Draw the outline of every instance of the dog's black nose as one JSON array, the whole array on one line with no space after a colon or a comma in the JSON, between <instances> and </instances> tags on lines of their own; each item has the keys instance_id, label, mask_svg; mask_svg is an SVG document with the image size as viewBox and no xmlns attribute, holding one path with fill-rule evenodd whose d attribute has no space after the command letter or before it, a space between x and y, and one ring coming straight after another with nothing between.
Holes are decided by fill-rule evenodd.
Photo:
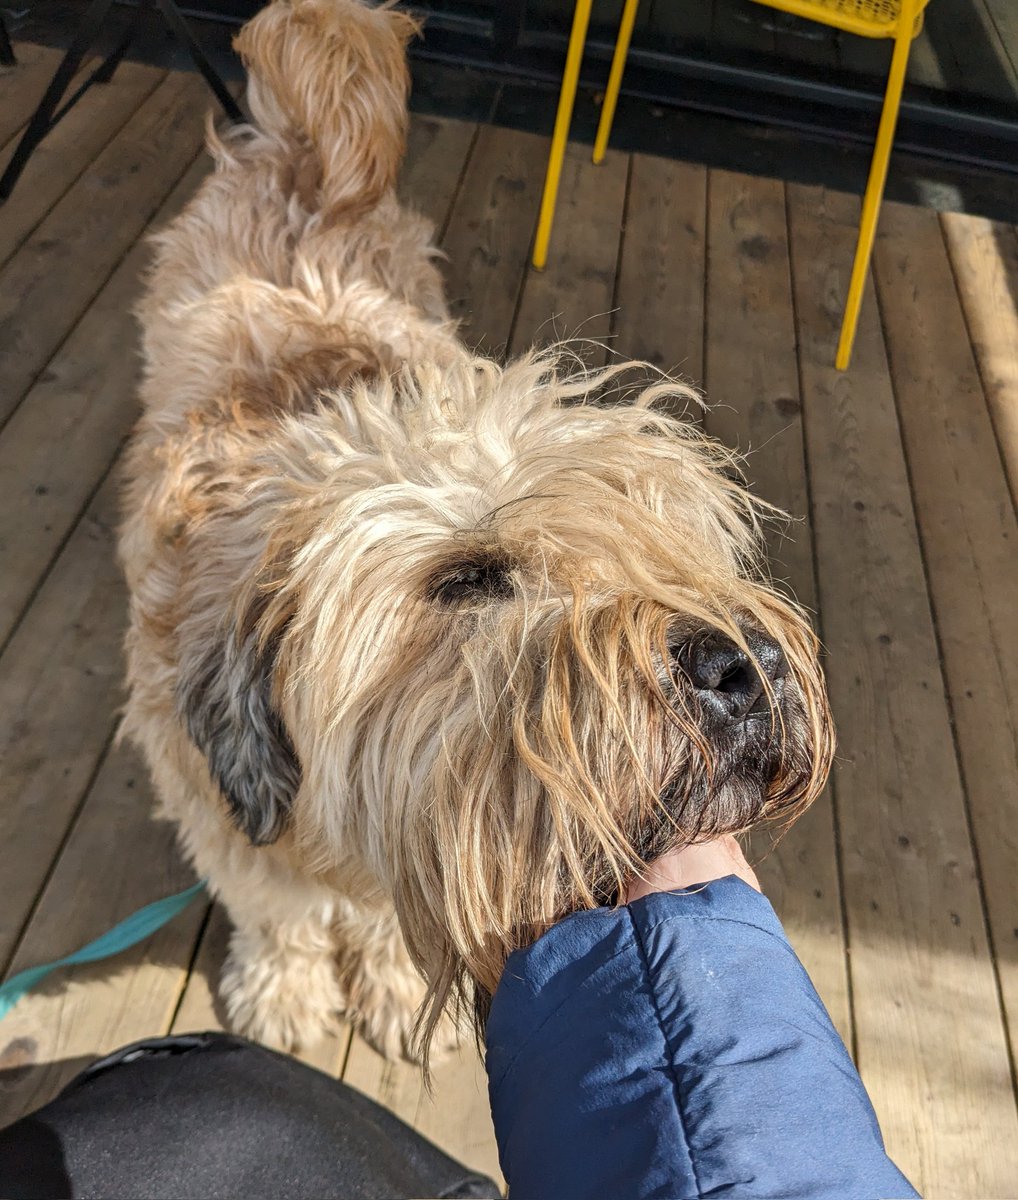
<instances>
[{"instance_id":1,"label":"dog's black nose","mask_svg":"<svg viewBox=\"0 0 1018 1200\"><path fill-rule=\"evenodd\" d=\"M695 636L678 651L677 660L704 703L722 720L735 723L751 715L769 713L769 706L763 676L767 678L775 698L780 697L781 682L787 674L788 666L783 650L773 638L756 630L745 630L745 636L752 658L720 631L711 630Z\"/></svg>"}]
</instances>

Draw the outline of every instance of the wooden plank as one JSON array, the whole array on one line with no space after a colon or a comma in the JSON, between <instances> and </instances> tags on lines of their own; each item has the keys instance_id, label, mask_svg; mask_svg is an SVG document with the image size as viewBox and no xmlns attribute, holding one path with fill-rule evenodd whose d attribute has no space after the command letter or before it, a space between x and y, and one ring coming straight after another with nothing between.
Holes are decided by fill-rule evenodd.
<instances>
[{"instance_id":1,"label":"wooden plank","mask_svg":"<svg viewBox=\"0 0 1018 1200\"><path fill-rule=\"evenodd\" d=\"M491 1177L504 1186L500 1171L488 1100L487 1081L483 1065L472 1040L445 1059L432 1064L432 1090L429 1094L420 1071L404 1062L389 1062L358 1037L353 1040L343 1079L389 1109L423 1135L462 1163Z\"/></svg>"},{"instance_id":2,"label":"wooden plank","mask_svg":"<svg viewBox=\"0 0 1018 1200\"><path fill-rule=\"evenodd\" d=\"M600 166L592 165L589 146L570 144L565 157L548 263L544 271L529 269L524 282L522 299L510 340L511 353L518 354L535 344L548 344L565 339L583 338L603 343L611 333L616 270L627 181L627 156L610 150ZM592 365L602 365L607 357L602 346L591 345L588 358Z\"/></svg>"},{"instance_id":3,"label":"wooden plank","mask_svg":"<svg viewBox=\"0 0 1018 1200\"><path fill-rule=\"evenodd\" d=\"M633 156L617 288L616 337L612 348L623 357L647 361L670 374L680 374L698 387L703 381L703 356L707 170L701 166L638 154Z\"/></svg>"},{"instance_id":4,"label":"wooden plank","mask_svg":"<svg viewBox=\"0 0 1018 1200\"><path fill-rule=\"evenodd\" d=\"M817 608L787 233L784 186L781 182L714 170L709 179L706 374L708 409L703 421L709 434L749 455L745 466L754 492L791 515L792 522L771 532L768 558L774 577L811 612ZM771 851L766 834L754 839L754 853L765 855L760 864L761 880L842 1036L851 1041L850 1011L832 801L829 790Z\"/></svg>"},{"instance_id":5,"label":"wooden plank","mask_svg":"<svg viewBox=\"0 0 1018 1200\"><path fill-rule=\"evenodd\" d=\"M858 199L797 186L789 189L793 279L821 603L828 658L828 681L840 732L840 764L835 773L858 1064L878 1113L889 1152L924 1195L1008 1196L1018 1175L1018 1131L999 1001L986 938L979 890L882 335L872 288L867 288L851 371L836 372L833 361L859 216Z\"/></svg>"},{"instance_id":6,"label":"wooden plank","mask_svg":"<svg viewBox=\"0 0 1018 1200\"><path fill-rule=\"evenodd\" d=\"M1018 241L1012 226L965 214L945 213L940 218L977 365L1010 487L1012 499L1018 504Z\"/></svg>"},{"instance_id":7,"label":"wooden plank","mask_svg":"<svg viewBox=\"0 0 1018 1200\"><path fill-rule=\"evenodd\" d=\"M754 492L779 505L798 522L808 516L800 394L789 267L784 190L782 182L712 170L709 181L706 376L710 408L704 422L709 433L746 455L745 469ZM809 527L793 525L772 535L769 558L777 580L792 579L803 603L812 608L815 595Z\"/></svg>"},{"instance_id":8,"label":"wooden plank","mask_svg":"<svg viewBox=\"0 0 1018 1200\"><path fill-rule=\"evenodd\" d=\"M6 963L114 728L116 706L121 698L123 668L121 650L126 602L124 585L113 555L117 515L115 482L108 478L81 521L0 660L0 877L3 881L3 903L0 907L0 964Z\"/></svg>"},{"instance_id":9,"label":"wooden plank","mask_svg":"<svg viewBox=\"0 0 1018 1200\"><path fill-rule=\"evenodd\" d=\"M486 125L481 129L441 246L448 258L445 269L447 293L453 314L461 321L462 334L467 343L496 354L503 352L527 267L527 251L534 228L547 161L548 141L535 135Z\"/></svg>"},{"instance_id":10,"label":"wooden plank","mask_svg":"<svg viewBox=\"0 0 1018 1200\"><path fill-rule=\"evenodd\" d=\"M0 145L6 143L27 121L35 109L62 57L62 52L54 48L27 42L18 42L14 47L18 65L0 71ZM0 154L0 162L5 166L9 154Z\"/></svg>"},{"instance_id":11,"label":"wooden plank","mask_svg":"<svg viewBox=\"0 0 1018 1200\"><path fill-rule=\"evenodd\" d=\"M399 180L399 198L426 216L435 224L437 236L441 236L462 177L462 173L477 133L477 126L473 123L411 113L406 156Z\"/></svg>"},{"instance_id":12,"label":"wooden plank","mask_svg":"<svg viewBox=\"0 0 1018 1200\"><path fill-rule=\"evenodd\" d=\"M138 339L133 309L149 254L146 242L140 241L133 246L29 392L26 399L0 433L0 491L5 499L0 511L0 641L2 645L99 480L103 476L136 417L135 389L140 365L133 347ZM158 228L184 205L212 164L203 154L184 175L156 214L149 228Z\"/></svg>"},{"instance_id":13,"label":"wooden plank","mask_svg":"<svg viewBox=\"0 0 1018 1200\"><path fill-rule=\"evenodd\" d=\"M202 933L199 948L178 1009L174 1015L170 1032L176 1033L228 1030L224 1013L218 999L218 983L228 948L231 924L225 910L218 904L212 907L208 922ZM300 1051L294 1056L334 1077L341 1073L348 1053L352 1032L348 1025L341 1030Z\"/></svg>"},{"instance_id":14,"label":"wooden plank","mask_svg":"<svg viewBox=\"0 0 1018 1200\"><path fill-rule=\"evenodd\" d=\"M924 209L887 204L873 262L922 542L988 915L1013 1054L1018 1053L1018 963L1011 949L1018 929L1018 891L1015 887L1018 835L1018 527L936 212ZM1018 328L1012 300L1009 312L1012 335ZM1010 391L1010 404L1018 402L1018 391ZM1012 369L1018 344L1011 342Z\"/></svg>"},{"instance_id":15,"label":"wooden plank","mask_svg":"<svg viewBox=\"0 0 1018 1200\"><path fill-rule=\"evenodd\" d=\"M0 208L0 265L7 261L24 239L109 141L125 124L166 75L166 71L125 61L108 84L94 87L59 123L35 150L13 193Z\"/></svg>"},{"instance_id":16,"label":"wooden plank","mask_svg":"<svg viewBox=\"0 0 1018 1200\"><path fill-rule=\"evenodd\" d=\"M167 926L113 961L61 970L20 1001L0 1026L0 1070L7 1069L0 1095L0 1126L48 1100L89 1061L139 1038L164 1034L177 1004L204 909L197 902ZM30 922L11 966L12 972L61 957L103 933L143 905L188 886L194 879L174 849L172 829L151 819L152 803L142 765L125 749L117 749L105 761Z\"/></svg>"},{"instance_id":17,"label":"wooden plank","mask_svg":"<svg viewBox=\"0 0 1018 1200\"><path fill-rule=\"evenodd\" d=\"M193 157L202 139L202 120L210 102L204 82L196 74L172 73L155 91L52 210L0 273L0 420L5 420L136 238Z\"/></svg>"}]
</instances>

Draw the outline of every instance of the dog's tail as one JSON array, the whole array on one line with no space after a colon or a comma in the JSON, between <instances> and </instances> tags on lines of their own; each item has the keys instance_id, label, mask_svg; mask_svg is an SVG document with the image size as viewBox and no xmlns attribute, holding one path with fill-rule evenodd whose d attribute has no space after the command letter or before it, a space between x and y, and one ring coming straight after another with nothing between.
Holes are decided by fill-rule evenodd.
<instances>
[{"instance_id":1,"label":"dog's tail","mask_svg":"<svg viewBox=\"0 0 1018 1200\"><path fill-rule=\"evenodd\" d=\"M249 72L248 105L255 123L265 135L282 144L282 158L291 173L290 183L306 206L328 217L352 217L373 207L394 183L405 148L409 78L405 52L408 40L419 30L414 18L387 5L372 8L358 0L275 0L243 28L234 43Z\"/></svg>"}]
</instances>

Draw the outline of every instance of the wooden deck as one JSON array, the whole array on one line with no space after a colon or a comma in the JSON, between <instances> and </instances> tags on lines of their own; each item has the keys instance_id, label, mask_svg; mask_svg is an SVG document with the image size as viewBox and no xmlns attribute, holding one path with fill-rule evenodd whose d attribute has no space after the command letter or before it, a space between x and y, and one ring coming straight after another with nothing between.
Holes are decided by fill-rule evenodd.
<instances>
[{"instance_id":1,"label":"wooden deck","mask_svg":"<svg viewBox=\"0 0 1018 1200\"><path fill-rule=\"evenodd\" d=\"M707 389L710 430L747 451L754 486L799 518L774 551L775 570L819 616L840 737L840 761L829 793L760 865L766 887L858 1063L895 1158L927 1197L1013 1197L1018 1187L1018 1133L1013 1072L1018 1026L1018 527L1018 244L1015 228L912 208L886 208L852 370L840 376L831 366L860 207L856 198L649 157L613 154L596 170L579 147L568 158L548 271L526 269L547 148L542 138L486 126L415 117L404 188L435 221L448 258L448 287L469 338L496 350L570 332L612 337L615 351L676 368ZM178 210L202 177L201 122L210 100L197 78L126 62L110 85L90 94L47 140L0 216L0 961L7 973L63 955L143 904L189 883L169 830L150 820L150 790L141 764L115 742L125 593L113 556L118 458L135 415L136 333L130 310L147 252L139 239ZM0 1025L0 1124L46 1100L90 1058L138 1037L219 1025L211 994L227 931L221 913L199 906L117 961L54 976ZM481 1067L471 1052L440 1068L430 1098L413 1068L385 1063L354 1036L316 1048L311 1061L370 1093L471 1166L497 1173ZM19 71L0 76L0 143L9 146L54 64L56 52L24 44Z\"/></svg>"}]
</instances>

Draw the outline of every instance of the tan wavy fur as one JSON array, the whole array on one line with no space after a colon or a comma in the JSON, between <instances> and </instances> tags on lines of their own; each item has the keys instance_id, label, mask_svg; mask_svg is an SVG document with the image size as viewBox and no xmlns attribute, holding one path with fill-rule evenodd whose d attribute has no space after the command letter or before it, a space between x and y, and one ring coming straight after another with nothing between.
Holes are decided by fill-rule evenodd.
<instances>
[{"instance_id":1,"label":"tan wavy fur","mask_svg":"<svg viewBox=\"0 0 1018 1200\"><path fill-rule=\"evenodd\" d=\"M467 352L447 318L428 222L397 203L393 190L407 129L405 43L416 27L406 14L349 0L277 0L241 31L237 44L248 66L251 125L208 141L217 169L182 215L155 239L156 258L140 313L144 329L144 412L131 445L121 548L131 594L127 731L145 750L165 814L178 823L183 848L227 908L235 928L220 993L238 1029L284 1047L311 1041L346 1014L386 1053L420 1055L429 1041L453 1036L441 1014L460 1001L481 1017L509 954L573 908L609 902L645 858L677 842L797 814L821 790L833 740L814 638L801 613L766 582L760 559L759 506L731 476L731 455L664 411L681 386L657 379L641 391L627 387L631 363L589 374L564 349L529 355L505 367ZM762 734L715 733L683 668L680 650L706 630L719 630L749 654L758 633L779 644L789 668Z\"/></svg>"}]
</instances>

